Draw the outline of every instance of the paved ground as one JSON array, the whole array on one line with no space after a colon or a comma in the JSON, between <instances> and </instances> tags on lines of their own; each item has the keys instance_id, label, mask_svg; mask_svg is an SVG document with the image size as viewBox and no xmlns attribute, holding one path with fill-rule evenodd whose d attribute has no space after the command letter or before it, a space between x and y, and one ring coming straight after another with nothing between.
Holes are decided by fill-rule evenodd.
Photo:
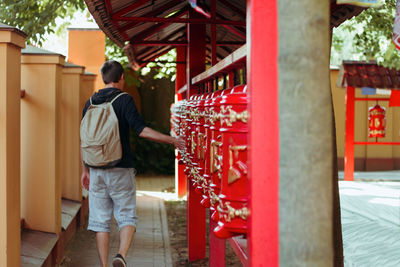
<instances>
[{"instance_id":1,"label":"paved ground","mask_svg":"<svg viewBox=\"0 0 400 267\"><path fill-rule=\"evenodd\" d=\"M170 247L168 233L168 227L164 204L162 199L157 196L159 192L167 188L174 186L174 177L137 177L137 212L139 219L133 245L128 253L127 262L129 266L153 267L172 266ZM65 259L61 266L66 267L95 266L99 266L94 233L83 229L78 231L67 247ZM110 260L118 252L118 234L117 225L113 222L110 238Z\"/></svg>"},{"instance_id":2,"label":"paved ground","mask_svg":"<svg viewBox=\"0 0 400 267\"><path fill-rule=\"evenodd\" d=\"M388 172L355 172L355 179L360 182L340 182L344 247L346 266L374 266L378 263L382 266L400 266L397 254L400 247L397 231L399 226L400 188L400 171L392 171ZM162 199L175 198L171 193L161 192L174 186L174 177L137 177L137 184L138 191L137 200L137 211L139 218L138 229L128 257L128 266L139 266L143 267L150 266L158 267L165 266L172 266L168 229L164 205ZM65 261L61 266L65 267L94 266L99 266L94 234L86 230L79 230L67 247ZM114 223L111 237L110 258L118 251L118 238L116 226ZM384 191L381 197L379 187L389 188L392 195ZM377 220L371 217L371 214L377 215L384 220ZM367 193L365 188L375 187ZM343 179L343 172L339 172L339 176ZM365 257L371 254L376 258ZM358 203L357 208L351 208ZM392 203L385 203L392 199Z\"/></svg>"}]
</instances>

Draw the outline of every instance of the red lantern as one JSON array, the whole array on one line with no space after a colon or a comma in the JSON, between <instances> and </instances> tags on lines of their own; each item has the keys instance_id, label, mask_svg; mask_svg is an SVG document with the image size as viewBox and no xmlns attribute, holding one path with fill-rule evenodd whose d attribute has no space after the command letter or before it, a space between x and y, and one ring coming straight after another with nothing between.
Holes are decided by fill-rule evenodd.
<instances>
[{"instance_id":1,"label":"red lantern","mask_svg":"<svg viewBox=\"0 0 400 267\"><path fill-rule=\"evenodd\" d=\"M373 107L369 108L369 137L385 137L385 128L386 124L385 115L385 108L383 108L377 104Z\"/></svg>"}]
</instances>

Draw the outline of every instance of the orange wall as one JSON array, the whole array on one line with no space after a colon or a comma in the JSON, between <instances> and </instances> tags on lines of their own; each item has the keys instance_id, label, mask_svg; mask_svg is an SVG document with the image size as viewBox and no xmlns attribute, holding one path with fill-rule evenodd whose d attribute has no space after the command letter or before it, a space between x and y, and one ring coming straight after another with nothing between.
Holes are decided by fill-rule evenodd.
<instances>
[{"instance_id":1,"label":"orange wall","mask_svg":"<svg viewBox=\"0 0 400 267\"><path fill-rule=\"evenodd\" d=\"M68 61L72 63L86 67L86 70L97 75L95 88L98 90L104 87L104 84L101 78L100 69L105 60L105 37L104 33L100 30L90 29L69 29L68 40Z\"/></svg>"},{"instance_id":2,"label":"orange wall","mask_svg":"<svg viewBox=\"0 0 400 267\"><path fill-rule=\"evenodd\" d=\"M25 37L10 31L0 29L0 266L20 266L20 198L20 87L20 71L21 47L25 47Z\"/></svg>"},{"instance_id":3,"label":"orange wall","mask_svg":"<svg viewBox=\"0 0 400 267\"><path fill-rule=\"evenodd\" d=\"M21 85L26 91L26 96L21 102L21 215L25 220L27 228L48 232L59 233L61 229L61 210L60 151L61 98L62 70L64 63L64 57L57 55L23 55L21 69Z\"/></svg>"}]
</instances>

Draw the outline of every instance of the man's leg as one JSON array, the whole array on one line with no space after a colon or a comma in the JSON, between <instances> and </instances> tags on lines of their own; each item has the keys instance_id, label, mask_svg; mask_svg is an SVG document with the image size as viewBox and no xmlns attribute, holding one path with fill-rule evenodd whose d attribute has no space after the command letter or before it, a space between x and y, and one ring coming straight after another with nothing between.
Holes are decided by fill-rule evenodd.
<instances>
[{"instance_id":1,"label":"man's leg","mask_svg":"<svg viewBox=\"0 0 400 267\"><path fill-rule=\"evenodd\" d=\"M109 234L112 217L113 207L113 203L111 198L108 193L108 187L107 170L97 169L90 168L89 213L89 217L88 230L96 232L96 240L98 252L101 264L102 267L108 266L109 240Z\"/></svg>"},{"instance_id":2,"label":"man's leg","mask_svg":"<svg viewBox=\"0 0 400 267\"><path fill-rule=\"evenodd\" d=\"M98 252L101 264L102 267L106 267L110 266L108 264L109 244L109 233L107 232L97 232L96 235L96 237Z\"/></svg>"},{"instance_id":3,"label":"man's leg","mask_svg":"<svg viewBox=\"0 0 400 267\"><path fill-rule=\"evenodd\" d=\"M134 236L135 231L135 227L130 225L129 225L122 227L120 231L120 239L119 254L123 256L124 260L126 257L126 255L128 251Z\"/></svg>"},{"instance_id":4,"label":"man's leg","mask_svg":"<svg viewBox=\"0 0 400 267\"><path fill-rule=\"evenodd\" d=\"M119 229L120 233L120 239L119 254L125 259L128 251L130 247L136 228L137 219L136 212L136 189L134 173L134 169L124 169L113 169L114 181L114 188L118 188L118 191L111 191L110 195L114 202L114 216L118 224ZM120 262L117 255L114 259L117 263ZM126 266L124 265L114 265L117 266Z\"/></svg>"}]
</instances>

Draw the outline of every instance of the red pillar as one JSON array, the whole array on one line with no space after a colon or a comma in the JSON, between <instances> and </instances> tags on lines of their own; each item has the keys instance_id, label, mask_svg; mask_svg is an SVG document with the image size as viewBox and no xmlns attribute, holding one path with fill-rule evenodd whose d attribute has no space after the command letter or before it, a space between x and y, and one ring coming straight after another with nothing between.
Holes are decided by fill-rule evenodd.
<instances>
[{"instance_id":1,"label":"red pillar","mask_svg":"<svg viewBox=\"0 0 400 267\"><path fill-rule=\"evenodd\" d=\"M189 24L187 28L187 32L189 44L187 47L187 69L186 67L188 91L187 98L191 95L197 94L197 87L191 85L191 79L197 75L205 71L206 53L206 25L202 24ZM189 18L203 18L202 15L191 9L189 11Z\"/></svg>"},{"instance_id":2,"label":"red pillar","mask_svg":"<svg viewBox=\"0 0 400 267\"><path fill-rule=\"evenodd\" d=\"M213 233L214 228L218 226L218 224L212 220L211 215L212 215L210 211L209 226L209 267L216 267L225 266L225 259L226 241L215 236L214 231ZM211 63L213 67L217 63L217 59L216 48L217 50L216 41L216 24L211 24ZM214 20L216 17L216 0L211 0L211 15ZM210 89L211 87L211 83L209 83ZM211 92L211 90L208 91Z\"/></svg>"},{"instance_id":3,"label":"red pillar","mask_svg":"<svg viewBox=\"0 0 400 267\"><path fill-rule=\"evenodd\" d=\"M175 90L178 101L182 100L182 94L179 94L178 91L181 88L186 84L186 64L181 64L180 62L186 62L186 47L177 47L176 50L177 54L176 58L177 64L176 69ZM176 167L176 171L175 176L177 192L179 198L186 196L187 192L187 178L184 173L185 165L181 164L178 164L180 157L175 160Z\"/></svg>"},{"instance_id":4,"label":"red pillar","mask_svg":"<svg viewBox=\"0 0 400 267\"><path fill-rule=\"evenodd\" d=\"M211 57L212 61L212 65L214 65L217 63L217 59L216 50L217 49L216 42L216 24L211 24L211 52L212 56ZM211 0L211 15L213 19L216 19L216 0Z\"/></svg>"},{"instance_id":5,"label":"red pillar","mask_svg":"<svg viewBox=\"0 0 400 267\"><path fill-rule=\"evenodd\" d=\"M175 91L177 95L177 100L182 100L182 94L178 94L178 90L182 88L186 83L186 64L182 63L186 61L186 47L180 46L176 48L176 54L177 52L176 61L178 62L176 66L176 72L175 87Z\"/></svg>"},{"instance_id":6,"label":"red pillar","mask_svg":"<svg viewBox=\"0 0 400 267\"><path fill-rule=\"evenodd\" d=\"M247 0L247 79L249 88L250 136L249 144L250 206L251 212L248 238L250 266L279 266L279 200L278 196L279 188L279 125L278 92L278 33L277 0Z\"/></svg>"},{"instance_id":7,"label":"red pillar","mask_svg":"<svg viewBox=\"0 0 400 267\"><path fill-rule=\"evenodd\" d=\"M212 267L218 267L225 266L225 257L226 241L225 239L221 239L215 236L213 229L219 225L211 219L211 214L210 212L209 223L209 255L209 266Z\"/></svg>"},{"instance_id":8,"label":"red pillar","mask_svg":"<svg viewBox=\"0 0 400 267\"><path fill-rule=\"evenodd\" d=\"M344 180L349 181L354 181L354 128L355 106L355 87L348 86L346 91L346 95L345 102L346 106L345 139L345 147L344 170Z\"/></svg>"},{"instance_id":9,"label":"red pillar","mask_svg":"<svg viewBox=\"0 0 400 267\"><path fill-rule=\"evenodd\" d=\"M202 197L194 191L194 185L193 187L190 182L188 184L187 219L188 253L189 261L193 261L205 258L206 250L206 210L200 203ZM204 24L188 24L188 40L189 42L187 56L188 60L186 66L188 92L187 90L187 98L194 94L197 94L197 88L191 85L191 79L205 70L206 50L206 28ZM189 9L189 18L202 18L200 14L191 9Z\"/></svg>"}]
</instances>

